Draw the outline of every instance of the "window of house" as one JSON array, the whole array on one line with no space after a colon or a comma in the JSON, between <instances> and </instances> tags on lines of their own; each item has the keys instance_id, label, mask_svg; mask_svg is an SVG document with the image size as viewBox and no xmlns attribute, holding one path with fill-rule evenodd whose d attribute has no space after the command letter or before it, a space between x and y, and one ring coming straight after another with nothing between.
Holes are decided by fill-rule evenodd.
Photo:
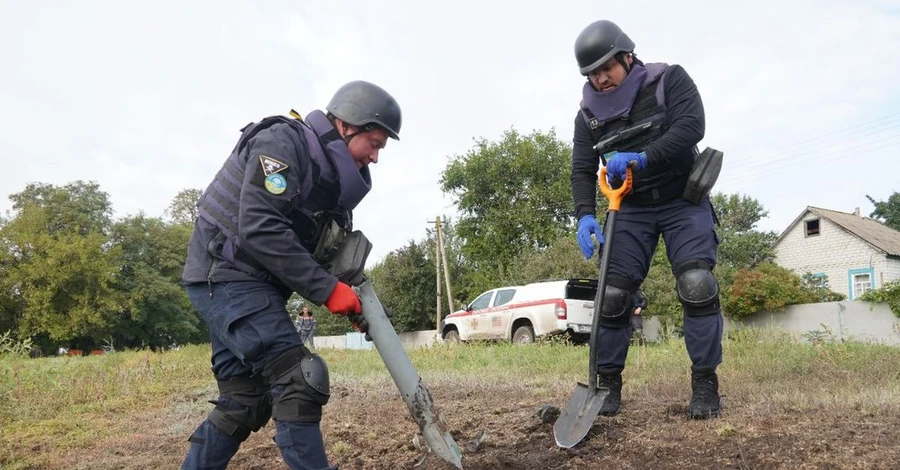
<instances>
[{"instance_id":1,"label":"window of house","mask_svg":"<svg viewBox=\"0 0 900 470\"><path fill-rule=\"evenodd\" d=\"M813 285L813 287L825 287L827 282L827 276L823 273L817 273L812 275L811 282Z\"/></svg>"},{"instance_id":2,"label":"window of house","mask_svg":"<svg viewBox=\"0 0 900 470\"><path fill-rule=\"evenodd\" d=\"M819 219L809 220L805 221L805 232L806 236L814 236L820 234Z\"/></svg>"},{"instance_id":3,"label":"window of house","mask_svg":"<svg viewBox=\"0 0 900 470\"><path fill-rule=\"evenodd\" d=\"M860 274L855 274L852 276L853 294L853 298L858 298L867 292L872 291L872 279L870 273L864 273Z\"/></svg>"},{"instance_id":4,"label":"window of house","mask_svg":"<svg viewBox=\"0 0 900 470\"><path fill-rule=\"evenodd\" d=\"M493 306L498 306L503 305L511 301L515 293L515 289L506 289L497 291L494 302Z\"/></svg>"}]
</instances>

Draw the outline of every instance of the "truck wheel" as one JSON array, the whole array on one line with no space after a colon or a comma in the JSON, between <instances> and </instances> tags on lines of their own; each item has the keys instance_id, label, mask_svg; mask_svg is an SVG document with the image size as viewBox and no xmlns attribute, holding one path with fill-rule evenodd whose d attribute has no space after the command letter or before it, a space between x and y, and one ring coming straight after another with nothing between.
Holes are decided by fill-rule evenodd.
<instances>
[{"instance_id":1,"label":"truck wheel","mask_svg":"<svg viewBox=\"0 0 900 470\"><path fill-rule=\"evenodd\" d=\"M443 335L444 342L454 344L459 343L460 339L458 331L454 329L447 332Z\"/></svg>"},{"instance_id":2,"label":"truck wheel","mask_svg":"<svg viewBox=\"0 0 900 470\"><path fill-rule=\"evenodd\" d=\"M513 334L512 339L513 342L519 344L529 344L535 342L535 334L533 328L530 326L519 326Z\"/></svg>"}]
</instances>

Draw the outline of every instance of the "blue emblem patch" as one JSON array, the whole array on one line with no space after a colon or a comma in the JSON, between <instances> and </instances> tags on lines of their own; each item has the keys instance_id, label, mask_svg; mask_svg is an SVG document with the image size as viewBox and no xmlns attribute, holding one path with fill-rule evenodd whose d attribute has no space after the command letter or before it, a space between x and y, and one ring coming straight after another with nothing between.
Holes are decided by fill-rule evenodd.
<instances>
[{"instance_id":1,"label":"blue emblem patch","mask_svg":"<svg viewBox=\"0 0 900 470\"><path fill-rule=\"evenodd\" d=\"M268 175L265 179L265 188L271 193L277 195L284 193L286 189L286 179L281 174L277 173L273 173Z\"/></svg>"}]
</instances>

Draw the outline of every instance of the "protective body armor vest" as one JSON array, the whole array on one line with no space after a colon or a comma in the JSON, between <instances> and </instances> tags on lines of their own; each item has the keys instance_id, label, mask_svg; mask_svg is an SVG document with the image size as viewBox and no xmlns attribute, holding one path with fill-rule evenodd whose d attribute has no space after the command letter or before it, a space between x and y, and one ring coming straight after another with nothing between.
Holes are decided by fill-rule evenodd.
<instances>
[{"instance_id":1,"label":"protective body armor vest","mask_svg":"<svg viewBox=\"0 0 900 470\"><path fill-rule=\"evenodd\" d=\"M323 113L315 111L303 121L282 116L273 116L241 128L242 135L226 162L198 201L199 217L217 227L221 233L209 242L207 251L241 271L267 282L276 282L275 278L246 252L241 250L238 234L238 214L241 188L248 163L257 157L246 150L248 141L261 131L275 124L282 123L289 125L295 132L289 134L297 153L287 171L299 171L301 184L290 202L290 207L283 210L292 222L291 228L305 249L313 253L324 229L333 221L340 227L347 230L352 229L352 209L367 192L370 184L368 169L360 171L355 168L346 146ZM365 181L341 185L345 173L339 167L339 159L351 164L356 175ZM217 266L215 261L210 270L210 279ZM339 145L327 145L337 139ZM348 155L335 155L342 151Z\"/></svg>"},{"instance_id":2,"label":"protective body armor vest","mask_svg":"<svg viewBox=\"0 0 900 470\"><path fill-rule=\"evenodd\" d=\"M623 110L612 107L603 107L588 93L599 93L588 84L585 84L585 98L581 103L581 113L591 131L594 141L599 142L613 137L621 131L644 124L649 123L649 127L645 130L622 139L598 155L604 165L606 165L605 154L613 151L624 152L641 152L650 143L662 136L668 129L664 76L668 65L663 63L646 64L646 77L636 92L633 102ZM627 202L644 205L660 204L681 197L697 151L695 147L672 157L668 165L650 166L634 174L633 190L623 199ZM613 187L621 184L614 182Z\"/></svg>"}]
</instances>

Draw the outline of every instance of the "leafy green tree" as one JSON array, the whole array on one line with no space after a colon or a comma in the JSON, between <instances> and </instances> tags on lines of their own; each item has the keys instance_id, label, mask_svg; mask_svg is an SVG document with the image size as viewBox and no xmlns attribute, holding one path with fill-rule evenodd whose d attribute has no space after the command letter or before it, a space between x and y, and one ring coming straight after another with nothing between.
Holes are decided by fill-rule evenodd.
<instances>
[{"instance_id":1,"label":"leafy green tree","mask_svg":"<svg viewBox=\"0 0 900 470\"><path fill-rule=\"evenodd\" d=\"M190 235L190 227L177 224L168 224L159 219L140 214L120 221L113 226L111 242L119 249L119 269L116 286L126 298L119 319L110 331L117 344L126 347L148 346L154 349L173 345L208 341L206 329L191 305L184 290L179 284L184 264L186 246Z\"/></svg>"},{"instance_id":2,"label":"leafy green tree","mask_svg":"<svg viewBox=\"0 0 900 470\"><path fill-rule=\"evenodd\" d=\"M491 287L490 279L502 278L511 261L521 253L547 247L571 226L572 204L568 169L571 161L571 147L556 137L555 132L523 135L515 130L508 130L498 142L490 142L484 139L477 140L474 148L463 155L454 157L442 173L441 186L443 191L452 195L461 214L456 226L457 234L462 241L462 252L475 276L482 276L475 284L482 289Z\"/></svg>"},{"instance_id":3,"label":"leafy green tree","mask_svg":"<svg viewBox=\"0 0 900 470\"><path fill-rule=\"evenodd\" d=\"M99 233L93 232L84 235L65 233L54 236L47 234L29 234L27 242L29 246L27 261L18 264L11 274L18 279L24 308L18 323L18 333L22 337L46 334L52 341L69 342L78 347L91 347L100 344L93 339L103 338L115 321L115 313L121 310L125 298L115 289L118 249L108 247L107 238Z\"/></svg>"},{"instance_id":4,"label":"leafy green tree","mask_svg":"<svg viewBox=\"0 0 900 470\"><path fill-rule=\"evenodd\" d=\"M31 183L21 192L10 195L9 199L13 202L13 211L21 213L30 207L38 208L43 211L40 221L46 225L42 227L30 227L36 232L41 231L51 234L62 232L77 233L83 235L92 232L106 234L111 224L112 206L108 194L100 190L98 184L91 182L76 181L63 186L56 186L44 183Z\"/></svg>"},{"instance_id":5,"label":"leafy green tree","mask_svg":"<svg viewBox=\"0 0 900 470\"><path fill-rule=\"evenodd\" d=\"M179 191L170 203L165 213L174 224L185 225L192 225L198 214L197 202L203 193L201 189L190 188Z\"/></svg>"},{"instance_id":6,"label":"leafy green tree","mask_svg":"<svg viewBox=\"0 0 900 470\"><path fill-rule=\"evenodd\" d=\"M732 194L716 193L711 196L711 201L715 209L721 228L741 233L749 232L755 229L759 221L768 216L768 211L764 209L760 202L749 196L738 194Z\"/></svg>"},{"instance_id":7,"label":"leafy green tree","mask_svg":"<svg viewBox=\"0 0 900 470\"><path fill-rule=\"evenodd\" d=\"M110 244L107 236L112 211L108 196L95 184L78 181L61 187L40 183L29 184L23 191L10 196L13 206L13 216L0 227L0 244L4 248L0 260L4 268L0 285L5 313L4 322L15 327L14 332L20 339L34 337L38 346L45 348L52 342L63 342L82 347L93 347L92 339L103 335L114 322L115 313L121 309L123 298L114 286L119 250Z\"/></svg>"},{"instance_id":8,"label":"leafy green tree","mask_svg":"<svg viewBox=\"0 0 900 470\"><path fill-rule=\"evenodd\" d=\"M4 229L6 222L0 218L0 331L16 331L19 319L24 308L23 300L21 294L21 282L13 274L18 262L13 251L13 246Z\"/></svg>"},{"instance_id":9,"label":"leafy green tree","mask_svg":"<svg viewBox=\"0 0 900 470\"><path fill-rule=\"evenodd\" d=\"M900 231L900 192L895 192L885 201L877 201L867 194L866 197L876 208L869 216L884 223L888 226L896 230Z\"/></svg>"},{"instance_id":10,"label":"leafy green tree","mask_svg":"<svg viewBox=\"0 0 900 470\"><path fill-rule=\"evenodd\" d=\"M756 230L756 224L769 214L756 199L745 195L716 193L712 196L711 200L718 216L720 225L717 229L717 234L719 241L717 265L735 268L751 268L774 259L774 242L777 238L777 234L773 232L763 232Z\"/></svg>"},{"instance_id":11,"label":"leafy green tree","mask_svg":"<svg viewBox=\"0 0 900 470\"><path fill-rule=\"evenodd\" d=\"M372 268L369 275L381 303L391 311L393 324L398 331L409 331L435 328L436 286L434 258L429 256L423 244L409 241L407 245L392 252L380 263Z\"/></svg>"}]
</instances>

